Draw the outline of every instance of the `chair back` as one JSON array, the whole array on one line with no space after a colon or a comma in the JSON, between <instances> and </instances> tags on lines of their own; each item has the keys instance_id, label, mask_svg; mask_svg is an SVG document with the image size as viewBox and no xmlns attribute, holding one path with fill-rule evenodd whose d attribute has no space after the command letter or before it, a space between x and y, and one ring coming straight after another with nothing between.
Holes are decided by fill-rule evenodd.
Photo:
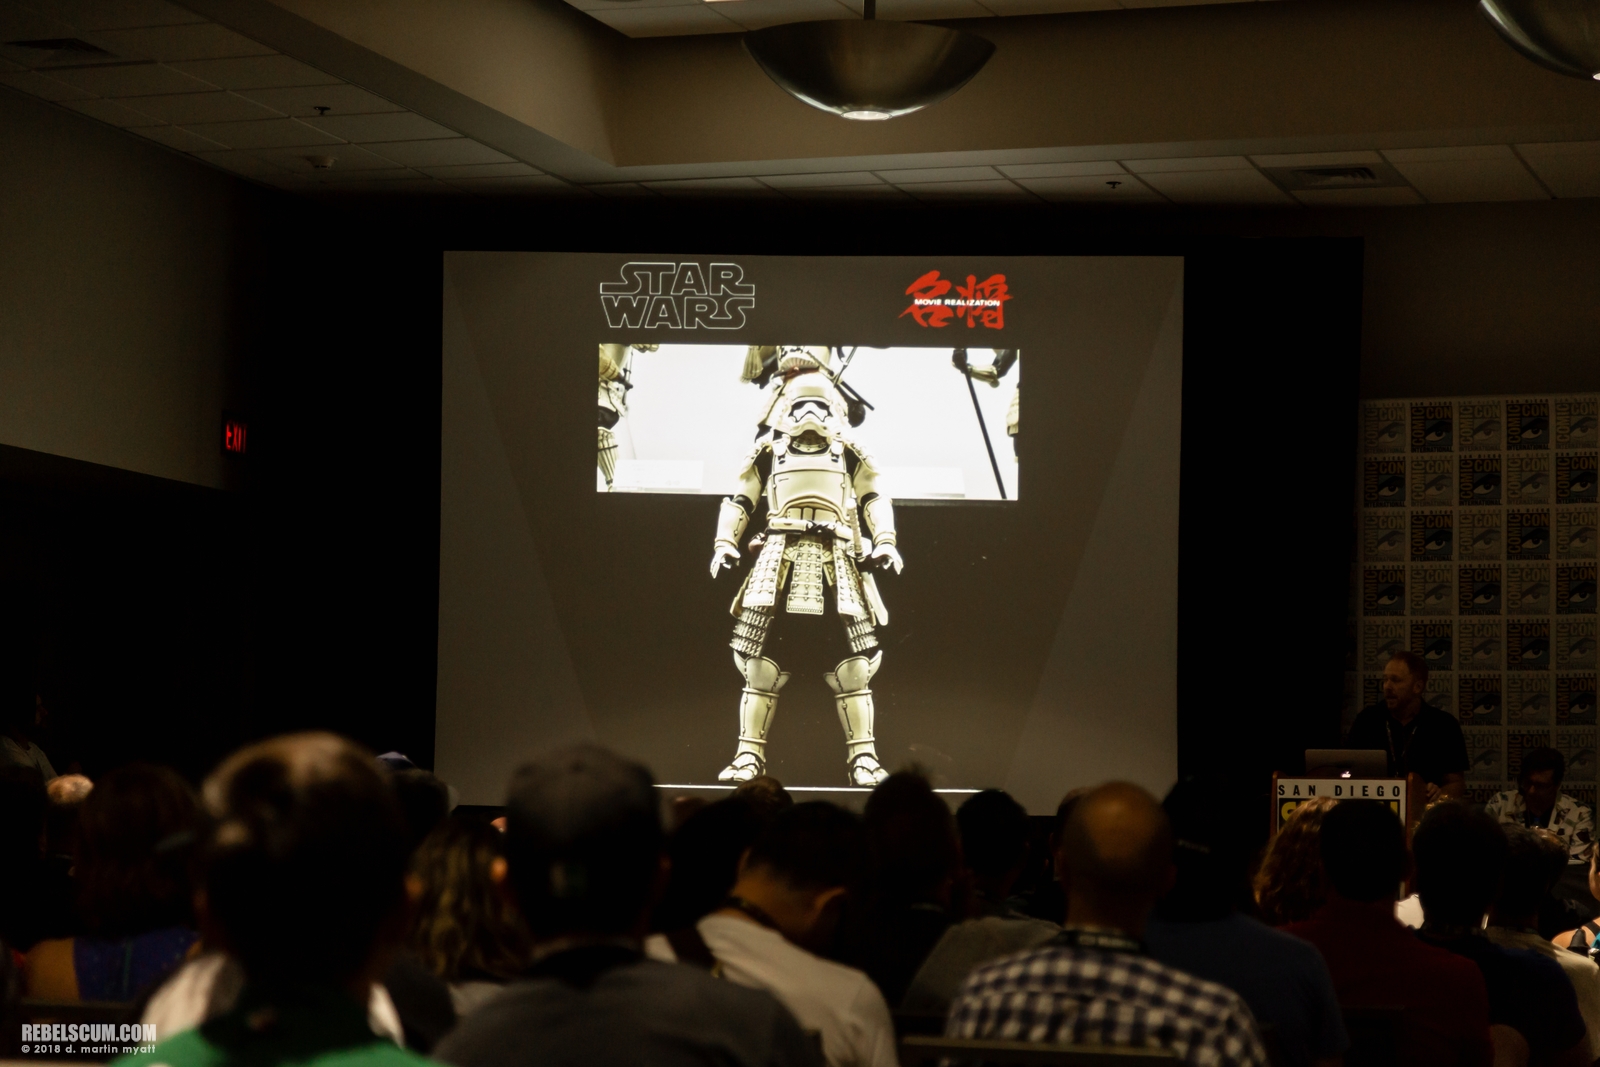
<instances>
[{"instance_id":1,"label":"chair back","mask_svg":"<svg viewBox=\"0 0 1600 1067\"><path fill-rule=\"evenodd\" d=\"M1170 1065L1179 1058L1171 1049L1126 1048L1098 1045L1067 1045L919 1036L912 1035L901 1039L900 1067L945 1064L981 1064L999 1067L1134 1067L1138 1065Z\"/></svg>"}]
</instances>

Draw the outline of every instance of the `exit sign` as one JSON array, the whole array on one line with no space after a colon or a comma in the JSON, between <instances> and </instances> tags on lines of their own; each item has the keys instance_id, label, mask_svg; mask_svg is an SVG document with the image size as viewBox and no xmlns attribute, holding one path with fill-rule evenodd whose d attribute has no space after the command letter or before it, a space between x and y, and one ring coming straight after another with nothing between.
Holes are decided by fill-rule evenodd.
<instances>
[{"instance_id":1,"label":"exit sign","mask_svg":"<svg viewBox=\"0 0 1600 1067\"><path fill-rule=\"evenodd\" d=\"M227 453L238 455L244 455L247 450L248 427L246 422L241 418L235 415L225 414L223 419L222 436L223 450Z\"/></svg>"}]
</instances>

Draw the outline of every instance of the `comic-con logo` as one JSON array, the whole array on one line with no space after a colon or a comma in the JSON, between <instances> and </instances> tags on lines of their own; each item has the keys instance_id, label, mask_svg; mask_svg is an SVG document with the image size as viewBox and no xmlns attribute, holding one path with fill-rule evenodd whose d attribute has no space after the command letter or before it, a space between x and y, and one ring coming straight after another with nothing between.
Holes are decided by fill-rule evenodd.
<instances>
[{"instance_id":1,"label":"comic-con logo","mask_svg":"<svg viewBox=\"0 0 1600 1067\"><path fill-rule=\"evenodd\" d=\"M744 268L736 263L714 262L704 266L696 262L626 262L620 267L620 281L600 282L599 295L609 328L617 329L740 329L746 324L746 312L755 306L755 284L744 281Z\"/></svg>"},{"instance_id":2,"label":"comic-con logo","mask_svg":"<svg viewBox=\"0 0 1600 1067\"><path fill-rule=\"evenodd\" d=\"M1004 329L1004 303L1011 299L1005 274L994 274L981 282L975 275L968 274L965 286L943 278L938 270L932 270L917 278L904 292L913 300L898 317L910 316L922 327L941 328L964 319L969 329L979 325L994 329Z\"/></svg>"}]
</instances>

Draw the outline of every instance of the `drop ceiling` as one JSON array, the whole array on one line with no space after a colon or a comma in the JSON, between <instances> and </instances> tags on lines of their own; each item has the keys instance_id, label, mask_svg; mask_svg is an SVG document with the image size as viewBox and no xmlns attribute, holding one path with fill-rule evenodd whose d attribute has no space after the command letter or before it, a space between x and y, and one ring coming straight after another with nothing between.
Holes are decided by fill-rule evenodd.
<instances>
[{"instance_id":1,"label":"drop ceiling","mask_svg":"<svg viewBox=\"0 0 1600 1067\"><path fill-rule=\"evenodd\" d=\"M1600 89L1541 71L1506 50L1463 4L1381 5L1321 0L1196 5L1095 0L879 0L881 16L947 20L997 41L996 60L957 96L920 114L867 128L816 112L784 96L754 68L731 34L784 20L855 16L845 0L448 0L58 0L6 0L0 17L0 84L256 182L315 197L390 194L812 199L1281 207L1382 206L1600 196Z\"/></svg>"}]
</instances>

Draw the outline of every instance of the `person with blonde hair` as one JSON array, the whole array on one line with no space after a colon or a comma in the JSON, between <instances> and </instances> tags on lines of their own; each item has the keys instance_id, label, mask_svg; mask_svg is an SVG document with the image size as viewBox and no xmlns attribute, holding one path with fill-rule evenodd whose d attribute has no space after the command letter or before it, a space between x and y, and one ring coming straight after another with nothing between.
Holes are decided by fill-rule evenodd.
<instances>
[{"instance_id":1,"label":"person with blonde hair","mask_svg":"<svg viewBox=\"0 0 1600 1067\"><path fill-rule=\"evenodd\" d=\"M1320 830L1323 819L1336 803L1332 798L1319 797L1306 800L1297 807L1272 840L1253 881L1253 890L1262 921L1273 927L1309 919L1328 899L1328 884L1320 853Z\"/></svg>"}]
</instances>

